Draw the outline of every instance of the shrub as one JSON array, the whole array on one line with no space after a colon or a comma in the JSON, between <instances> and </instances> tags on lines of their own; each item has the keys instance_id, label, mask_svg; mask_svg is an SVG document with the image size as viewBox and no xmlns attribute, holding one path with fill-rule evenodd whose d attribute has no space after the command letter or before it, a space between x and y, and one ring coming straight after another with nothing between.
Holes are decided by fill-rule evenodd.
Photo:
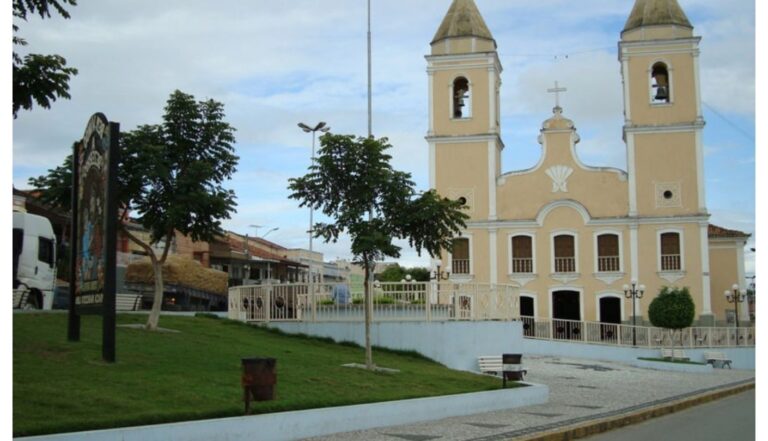
<instances>
[{"instance_id":1,"label":"shrub","mask_svg":"<svg viewBox=\"0 0 768 441\"><path fill-rule=\"evenodd\" d=\"M649 318L653 326L676 330L685 328L691 326L695 317L695 305L687 287L681 288L672 288L664 286L660 291L659 295L650 303L648 311Z\"/></svg>"}]
</instances>

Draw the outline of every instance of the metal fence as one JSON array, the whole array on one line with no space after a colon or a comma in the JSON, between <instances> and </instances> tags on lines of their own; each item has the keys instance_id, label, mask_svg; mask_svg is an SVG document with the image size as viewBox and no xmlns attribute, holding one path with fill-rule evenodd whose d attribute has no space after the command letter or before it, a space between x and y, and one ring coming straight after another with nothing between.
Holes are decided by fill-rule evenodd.
<instances>
[{"instance_id":1,"label":"metal fence","mask_svg":"<svg viewBox=\"0 0 768 441\"><path fill-rule=\"evenodd\" d=\"M516 287L509 285L442 283L431 282L381 283L375 282L371 287L373 301L372 314L373 321L431 321L454 320L519 320L519 309ZM286 321L363 321L365 316L364 293L362 287L340 283L336 284L322 283L300 283L296 284L285 284L242 286L229 288L229 318L249 322Z\"/></svg>"},{"instance_id":2,"label":"metal fence","mask_svg":"<svg viewBox=\"0 0 768 441\"><path fill-rule=\"evenodd\" d=\"M715 327L691 327L680 330L672 330L660 328L597 322L536 318L528 316L522 316L524 337L531 338L553 340L578 341L586 343L630 346L647 347L655 348L666 347L700 348L706 347L754 346L756 341L755 328Z\"/></svg>"}]
</instances>

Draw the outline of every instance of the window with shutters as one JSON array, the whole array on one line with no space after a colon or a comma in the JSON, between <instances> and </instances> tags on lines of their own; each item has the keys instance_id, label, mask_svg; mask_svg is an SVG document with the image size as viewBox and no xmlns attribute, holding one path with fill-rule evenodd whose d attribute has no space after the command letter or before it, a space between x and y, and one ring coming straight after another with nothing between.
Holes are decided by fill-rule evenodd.
<instances>
[{"instance_id":1,"label":"window with shutters","mask_svg":"<svg viewBox=\"0 0 768 441\"><path fill-rule=\"evenodd\" d=\"M452 270L453 274L470 274L470 246L468 238L458 238L453 240L452 253Z\"/></svg>"},{"instance_id":2,"label":"window with shutters","mask_svg":"<svg viewBox=\"0 0 768 441\"><path fill-rule=\"evenodd\" d=\"M661 271L678 271L682 270L681 242L680 237L680 233L674 232L665 232L660 235L660 267Z\"/></svg>"},{"instance_id":3,"label":"window with shutters","mask_svg":"<svg viewBox=\"0 0 768 441\"><path fill-rule=\"evenodd\" d=\"M575 236L566 234L562 234L554 237L554 273L571 273L576 272L575 247Z\"/></svg>"},{"instance_id":4,"label":"window with shutters","mask_svg":"<svg viewBox=\"0 0 768 441\"><path fill-rule=\"evenodd\" d=\"M512 269L512 273L534 273L533 254L533 237L526 235L518 235L511 238Z\"/></svg>"},{"instance_id":5,"label":"window with shutters","mask_svg":"<svg viewBox=\"0 0 768 441\"><path fill-rule=\"evenodd\" d=\"M598 272L617 272L621 271L620 259L619 238L618 234L602 234L597 237L597 256Z\"/></svg>"}]
</instances>

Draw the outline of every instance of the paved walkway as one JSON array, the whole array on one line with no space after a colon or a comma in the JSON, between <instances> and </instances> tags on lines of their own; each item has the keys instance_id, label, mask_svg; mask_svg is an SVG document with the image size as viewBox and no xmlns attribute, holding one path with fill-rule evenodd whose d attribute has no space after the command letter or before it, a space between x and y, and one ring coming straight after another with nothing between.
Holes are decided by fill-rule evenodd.
<instances>
[{"instance_id":1,"label":"paved walkway","mask_svg":"<svg viewBox=\"0 0 768 441\"><path fill-rule=\"evenodd\" d=\"M512 439L584 421L626 413L650 405L659 404L732 384L737 384L754 379L755 371L748 371L715 369L712 373L697 374L662 371L638 368L611 362L545 357L526 356L523 361L528 370L527 381L544 384L550 387L550 403L519 408L513 410L485 413L408 425L396 426L310 438L313 441L338 440L405 441L454 440L492 441Z\"/></svg>"}]
</instances>

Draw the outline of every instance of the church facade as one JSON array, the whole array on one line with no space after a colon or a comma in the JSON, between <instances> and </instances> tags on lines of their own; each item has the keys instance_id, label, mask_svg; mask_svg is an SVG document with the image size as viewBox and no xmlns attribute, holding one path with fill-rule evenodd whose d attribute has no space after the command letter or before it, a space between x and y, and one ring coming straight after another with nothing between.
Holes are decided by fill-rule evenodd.
<instances>
[{"instance_id":1,"label":"church facade","mask_svg":"<svg viewBox=\"0 0 768 441\"><path fill-rule=\"evenodd\" d=\"M705 125L702 114L699 69L699 38L676 0L636 0L619 40L619 58L623 89L625 122L623 134L627 155L627 171L584 164L574 150L580 138L573 121L567 118L559 104L542 124L539 137L542 153L539 162L531 169L505 172L501 165L500 94L502 68L495 41L473 0L454 0L431 43L431 54L427 56L429 88L429 129L428 133L430 186L444 196L462 201L470 218L465 231L433 265L449 271L452 281L519 285L521 315L533 317L626 323L632 320L633 309L639 322L647 316L647 307L662 287L687 287L695 301L698 325L726 324L734 319L734 307L723 294L735 284L746 290L742 249L750 235L709 224L704 179L702 133ZM645 287L642 299L628 300L623 290L634 283ZM748 321L747 304L739 304L739 320Z\"/></svg>"}]
</instances>

